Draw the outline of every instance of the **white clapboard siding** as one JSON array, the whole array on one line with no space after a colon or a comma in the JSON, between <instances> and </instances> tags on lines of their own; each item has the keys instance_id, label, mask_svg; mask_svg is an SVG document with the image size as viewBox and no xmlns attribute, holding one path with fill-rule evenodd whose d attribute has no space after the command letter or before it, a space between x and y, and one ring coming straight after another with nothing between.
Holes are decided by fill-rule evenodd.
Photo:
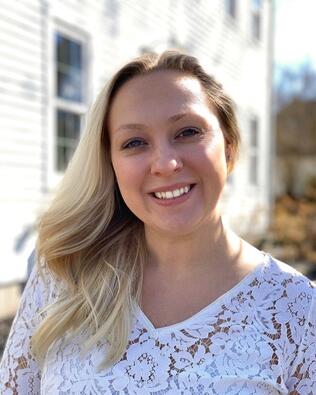
<instances>
[{"instance_id":1,"label":"white clapboard siding","mask_svg":"<svg viewBox=\"0 0 316 395\"><path fill-rule=\"evenodd\" d=\"M42 148L43 110L45 99L43 92L43 49L41 1L14 1L2 2L0 9L0 176L1 183L0 196L0 210L2 221L0 251L1 262L0 267L0 281L4 283L16 279L24 279L26 256L30 251L30 235L19 250L19 241L27 228L34 222L43 193L41 185L43 176L43 152Z\"/></svg>"}]
</instances>

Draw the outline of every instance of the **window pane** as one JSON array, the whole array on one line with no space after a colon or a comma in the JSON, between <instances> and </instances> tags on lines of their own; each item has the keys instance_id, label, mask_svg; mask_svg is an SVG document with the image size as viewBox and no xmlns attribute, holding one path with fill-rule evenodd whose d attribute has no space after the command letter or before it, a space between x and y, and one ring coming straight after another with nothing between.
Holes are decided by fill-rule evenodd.
<instances>
[{"instance_id":1,"label":"window pane","mask_svg":"<svg viewBox=\"0 0 316 395\"><path fill-rule=\"evenodd\" d=\"M58 111L57 122L57 136L60 137L64 137L65 135L65 129L64 131L65 125L65 117L66 113L62 111Z\"/></svg>"},{"instance_id":2,"label":"window pane","mask_svg":"<svg viewBox=\"0 0 316 395\"><path fill-rule=\"evenodd\" d=\"M57 96L61 98L78 102L83 102L83 86L84 80L83 76L82 45L65 37L58 33L56 35L56 63L57 77L56 75L57 83Z\"/></svg>"},{"instance_id":3,"label":"window pane","mask_svg":"<svg viewBox=\"0 0 316 395\"><path fill-rule=\"evenodd\" d=\"M57 158L56 162L58 171L64 171L66 168L76 148L80 135L80 115L73 113L60 110L57 110L57 123L56 121L57 129L56 137L57 147L56 152Z\"/></svg>"},{"instance_id":4,"label":"window pane","mask_svg":"<svg viewBox=\"0 0 316 395\"><path fill-rule=\"evenodd\" d=\"M56 36L56 41L57 49L56 54L57 52L57 57L56 61L57 63L61 63L68 64L69 62L69 55L68 57L69 51L69 40L67 40L62 37L58 34Z\"/></svg>"},{"instance_id":5,"label":"window pane","mask_svg":"<svg viewBox=\"0 0 316 395\"><path fill-rule=\"evenodd\" d=\"M79 69L79 71L82 67L82 48L80 44L73 42L71 43L70 58L70 62L73 67Z\"/></svg>"},{"instance_id":6,"label":"window pane","mask_svg":"<svg viewBox=\"0 0 316 395\"><path fill-rule=\"evenodd\" d=\"M226 10L227 14L234 18L236 17L236 0L226 0L225 3Z\"/></svg>"},{"instance_id":7,"label":"window pane","mask_svg":"<svg viewBox=\"0 0 316 395\"><path fill-rule=\"evenodd\" d=\"M63 138L69 138L73 139L78 140L80 135L80 115L74 113L68 112L62 110L58 110L57 112L58 126L58 137Z\"/></svg>"},{"instance_id":8,"label":"window pane","mask_svg":"<svg viewBox=\"0 0 316 395\"><path fill-rule=\"evenodd\" d=\"M253 118L250 122L250 146L255 148L258 147L258 120L255 118Z\"/></svg>"},{"instance_id":9,"label":"window pane","mask_svg":"<svg viewBox=\"0 0 316 395\"><path fill-rule=\"evenodd\" d=\"M67 165L65 158L65 148L62 146L57 146L57 170L59 171L63 171L66 169Z\"/></svg>"},{"instance_id":10,"label":"window pane","mask_svg":"<svg viewBox=\"0 0 316 395\"><path fill-rule=\"evenodd\" d=\"M262 2L261 0L252 0L252 5L253 9L256 9L257 10L261 8Z\"/></svg>"},{"instance_id":11,"label":"window pane","mask_svg":"<svg viewBox=\"0 0 316 395\"><path fill-rule=\"evenodd\" d=\"M78 102L82 102L82 86L81 81L82 79L80 70L70 69L64 71L57 71L57 95L62 98L72 100Z\"/></svg>"},{"instance_id":12,"label":"window pane","mask_svg":"<svg viewBox=\"0 0 316 395\"><path fill-rule=\"evenodd\" d=\"M62 36L62 35L58 33L56 34L57 56L57 62L62 64L71 66L80 69L82 65L82 45L79 43Z\"/></svg>"},{"instance_id":13,"label":"window pane","mask_svg":"<svg viewBox=\"0 0 316 395\"><path fill-rule=\"evenodd\" d=\"M260 24L261 22L260 13L253 13L252 16L252 36L257 39L259 40L260 38L260 31L261 29Z\"/></svg>"},{"instance_id":14,"label":"window pane","mask_svg":"<svg viewBox=\"0 0 316 395\"><path fill-rule=\"evenodd\" d=\"M256 155L254 155L250 157L250 183L256 185L257 185L258 181L258 159Z\"/></svg>"}]
</instances>

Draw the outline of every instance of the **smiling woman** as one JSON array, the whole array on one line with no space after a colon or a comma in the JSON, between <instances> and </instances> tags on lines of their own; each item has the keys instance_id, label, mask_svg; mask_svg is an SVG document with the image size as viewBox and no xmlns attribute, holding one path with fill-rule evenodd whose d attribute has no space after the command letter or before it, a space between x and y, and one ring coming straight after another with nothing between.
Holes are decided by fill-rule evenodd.
<instances>
[{"instance_id":1,"label":"smiling woman","mask_svg":"<svg viewBox=\"0 0 316 395\"><path fill-rule=\"evenodd\" d=\"M225 139L215 108L211 105L203 88L198 79L176 71L155 71L157 72L131 79L123 85L114 98L108 116L109 135L111 143L111 158L119 189L125 203L128 207L144 224L147 242L156 233L170 239L173 235L179 238L181 230L184 234L203 232L210 226L210 216L213 216L212 222L218 221L219 215L218 204L220 195L224 187L228 172L226 158L230 145Z\"/></svg>"},{"instance_id":2,"label":"smiling woman","mask_svg":"<svg viewBox=\"0 0 316 395\"><path fill-rule=\"evenodd\" d=\"M88 125L51 206L41 217L38 224L37 263L27 285L5 349L0 372L0 392L4 394L166 394L312 394L316 384L316 316L315 287L308 279L287 265L256 249L223 226L219 203L228 175L233 169L238 154L239 134L232 102L214 78L206 73L195 58L175 51L167 51L160 55L143 56L125 65L101 92L90 115Z\"/></svg>"}]
</instances>

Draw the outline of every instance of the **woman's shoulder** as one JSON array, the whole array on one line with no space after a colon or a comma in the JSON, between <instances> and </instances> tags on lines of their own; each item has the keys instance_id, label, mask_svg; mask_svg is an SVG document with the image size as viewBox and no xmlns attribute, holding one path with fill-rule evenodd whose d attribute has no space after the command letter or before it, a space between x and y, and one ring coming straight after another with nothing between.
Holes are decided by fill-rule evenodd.
<instances>
[{"instance_id":1,"label":"woman's shoulder","mask_svg":"<svg viewBox=\"0 0 316 395\"><path fill-rule=\"evenodd\" d=\"M286 263L275 258L269 254L266 254L266 260L259 274L254 279L251 285L252 289L252 296L255 301L258 314L266 318L265 322L270 321L271 325L291 323L291 324L299 327L304 325L311 316L311 311L315 308L316 288L315 283L293 267Z\"/></svg>"},{"instance_id":2,"label":"woman's shoulder","mask_svg":"<svg viewBox=\"0 0 316 395\"><path fill-rule=\"evenodd\" d=\"M49 304L54 302L61 289L61 285L52 274L49 270L45 263L41 262L42 263L37 263L33 266L31 271L25 288L22 296L22 300L32 301L39 310Z\"/></svg>"},{"instance_id":3,"label":"woman's shoulder","mask_svg":"<svg viewBox=\"0 0 316 395\"><path fill-rule=\"evenodd\" d=\"M267 281L271 281L280 286L288 288L288 287L293 288L294 287L299 290L310 290L311 294L316 287L316 284L309 278L294 267L289 264L282 261L276 258L269 254L266 254L266 263L263 268L262 275Z\"/></svg>"},{"instance_id":4,"label":"woman's shoulder","mask_svg":"<svg viewBox=\"0 0 316 395\"><path fill-rule=\"evenodd\" d=\"M286 371L286 385L290 393L310 393L316 382L314 365L316 345L316 284L292 266L269 255L267 262L263 269L261 284L262 291L256 302L256 317L264 329L264 334L268 336L270 342L274 344L275 353Z\"/></svg>"},{"instance_id":5,"label":"woman's shoulder","mask_svg":"<svg viewBox=\"0 0 316 395\"><path fill-rule=\"evenodd\" d=\"M250 283L247 281L248 286L253 289L257 299L258 298L264 297L269 300L278 298L280 294L284 297L291 298L298 294L307 294L309 299L315 292L316 284L295 268L289 264L282 261L276 258L267 252L259 250L253 246L245 242L244 245L244 260L250 269Z\"/></svg>"}]
</instances>

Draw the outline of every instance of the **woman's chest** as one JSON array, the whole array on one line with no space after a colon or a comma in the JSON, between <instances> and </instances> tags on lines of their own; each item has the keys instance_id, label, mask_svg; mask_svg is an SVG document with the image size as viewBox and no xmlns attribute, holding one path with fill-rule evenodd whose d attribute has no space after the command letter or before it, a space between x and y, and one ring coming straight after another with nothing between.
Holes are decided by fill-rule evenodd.
<instances>
[{"instance_id":1,"label":"woman's chest","mask_svg":"<svg viewBox=\"0 0 316 395\"><path fill-rule=\"evenodd\" d=\"M42 384L42 393L46 395L55 394L167 394L225 394L234 395L240 393L247 395L255 393L260 395L288 393L282 381L283 374L281 364L276 365L272 363L276 351L270 347L268 340L253 327L249 326L246 329L236 323L232 329L224 331L215 328L215 324L193 326L189 329L170 332L152 332L139 324L134 328L130 337L126 353L115 365L105 370L98 370L98 366L106 356L106 350L104 346L95 347L93 351L84 357L80 356L80 343L73 342L64 347L61 342L50 349L43 371Z\"/></svg>"}]
</instances>

